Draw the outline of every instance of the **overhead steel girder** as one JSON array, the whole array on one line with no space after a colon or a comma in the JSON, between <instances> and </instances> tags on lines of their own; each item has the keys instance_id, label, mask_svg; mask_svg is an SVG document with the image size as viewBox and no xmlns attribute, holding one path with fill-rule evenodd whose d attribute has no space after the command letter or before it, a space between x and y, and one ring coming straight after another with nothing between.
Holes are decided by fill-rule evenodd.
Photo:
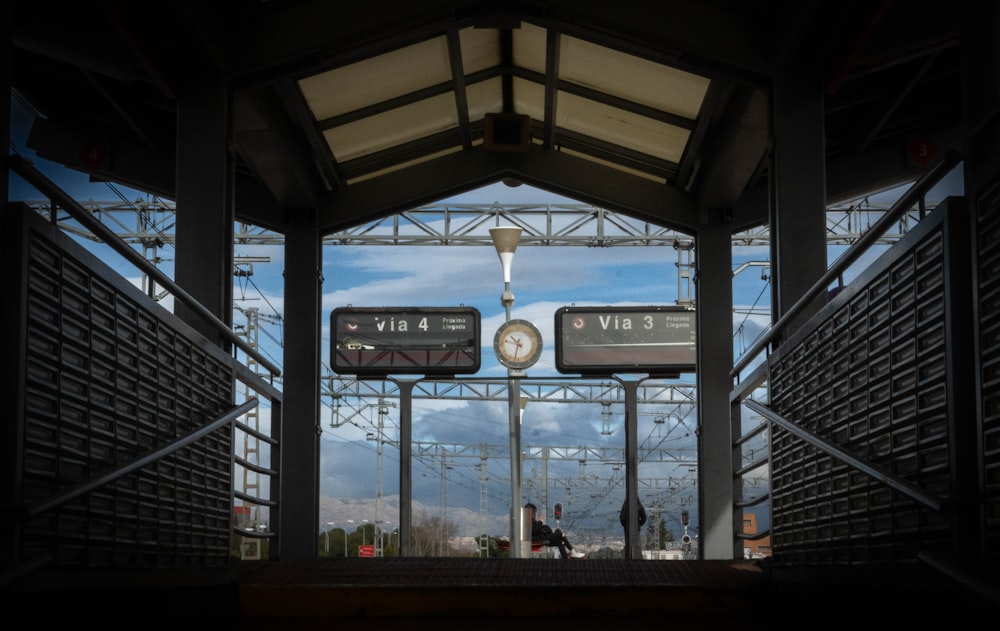
<instances>
[{"instance_id":1,"label":"overhead steel girder","mask_svg":"<svg viewBox=\"0 0 1000 631\"><path fill-rule=\"evenodd\" d=\"M561 403L625 404L624 389L616 380L609 379L595 383L580 383L565 377L553 380L524 378L519 380L519 389L522 396L527 396L531 401ZM446 399L508 402L508 384L506 379L470 379L423 379L415 382L411 396L415 399ZM399 398L399 387L393 380L350 380L336 377L324 380L324 395L334 399L355 398ZM696 405L695 386L652 382L638 385L639 401L644 404Z\"/></svg>"},{"instance_id":2,"label":"overhead steel girder","mask_svg":"<svg viewBox=\"0 0 1000 631\"><path fill-rule=\"evenodd\" d=\"M509 178L558 194L691 234L695 232L697 219L694 201L690 195L671 186L622 172L617 172L576 157L536 147L525 153L492 153L480 147L446 156L381 177L377 181L361 182L330 194L319 204L318 229L324 235L463 193Z\"/></svg>"}]
</instances>

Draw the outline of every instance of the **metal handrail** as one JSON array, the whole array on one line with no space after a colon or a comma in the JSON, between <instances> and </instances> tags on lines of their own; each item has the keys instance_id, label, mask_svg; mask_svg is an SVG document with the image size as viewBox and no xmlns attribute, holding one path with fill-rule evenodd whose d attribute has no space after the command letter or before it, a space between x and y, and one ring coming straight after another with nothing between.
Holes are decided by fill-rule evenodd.
<instances>
[{"instance_id":1,"label":"metal handrail","mask_svg":"<svg viewBox=\"0 0 1000 631\"><path fill-rule=\"evenodd\" d=\"M734 504L738 507L744 508L761 505L767 502L771 499L770 493L763 493L750 499L739 501Z\"/></svg>"},{"instance_id":2,"label":"metal handrail","mask_svg":"<svg viewBox=\"0 0 1000 631\"><path fill-rule=\"evenodd\" d=\"M208 423L152 451L138 457L105 473L86 480L47 499L25 507L26 517L32 518L61 505L73 499L116 480L197 441L223 426L233 423L235 419L257 407L258 400L253 398L235 407Z\"/></svg>"},{"instance_id":3,"label":"metal handrail","mask_svg":"<svg viewBox=\"0 0 1000 631\"><path fill-rule=\"evenodd\" d=\"M764 539L771 535L771 529L769 528L760 532L751 534L747 533L737 533L736 536L737 539L750 541L756 541Z\"/></svg>"},{"instance_id":4,"label":"metal handrail","mask_svg":"<svg viewBox=\"0 0 1000 631\"><path fill-rule=\"evenodd\" d=\"M92 217L81 204L68 195L21 156L8 156L9 168L25 179L42 193L47 195L70 213L74 218L82 223L104 242L161 285L167 288L172 294L206 321L212 324L225 338L262 365L273 375L281 376L281 369L251 346L225 323L166 275L134 250L117 235L102 223Z\"/></svg>"},{"instance_id":5,"label":"metal handrail","mask_svg":"<svg viewBox=\"0 0 1000 631\"><path fill-rule=\"evenodd\" d=\"M756 401L747 399L744 403L747 407L771 421L810 445L829 455L850 465L856 469L900 492L928 508L940 514L946 514L951 502L933 497L925 493L921 490L898 478L886 473L846 451L828 443L810 431L788 420Z\"/></svg>"},{"instance_id":6,"label":"metal handrail","mask_svg":"<svg viewBox=\"0 0 1000 631\"><path fill-rule=\"evenodd\" d=\"M918 553L918 559L932 567L985 597L995 604L1000 605L1000 590L989 584L978 577L965 571L953 562L927 550L924 550Z\"/></svg>"},{"instance_id":7,"label":"metal handrail","mask_svg":"<svg viewBox=\"0 0 1000 631\"><path fill-rule=\"evenodd\" d=\"M851 265L877 241L893 222L894 223L961 161L961 155L956 151L948 151L940 161L921 176L864 235L841 256L827 271L787 312L783 314L759 340L735 364L729 376L735 377L782 332L785 327Z\"/></svg>"}]
</instances>

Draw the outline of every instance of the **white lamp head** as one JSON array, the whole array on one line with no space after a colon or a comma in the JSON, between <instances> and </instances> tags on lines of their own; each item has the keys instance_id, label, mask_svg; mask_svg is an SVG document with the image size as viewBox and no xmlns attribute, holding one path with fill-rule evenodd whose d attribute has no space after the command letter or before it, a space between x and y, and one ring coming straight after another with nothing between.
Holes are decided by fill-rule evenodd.
<instances>
[{"instance_id":1,"label":"white lamp head","mask_svg":"<svg viewBox=\"0 0 1000 631\"><path fill-rule=\"evenodd\" d=\"M490 234L499 257L502 264L505 283L510 283L510 272L513 255L515 251L523 229L513 226L498 226L490 229Z\"/></svg>"}]
</instances>

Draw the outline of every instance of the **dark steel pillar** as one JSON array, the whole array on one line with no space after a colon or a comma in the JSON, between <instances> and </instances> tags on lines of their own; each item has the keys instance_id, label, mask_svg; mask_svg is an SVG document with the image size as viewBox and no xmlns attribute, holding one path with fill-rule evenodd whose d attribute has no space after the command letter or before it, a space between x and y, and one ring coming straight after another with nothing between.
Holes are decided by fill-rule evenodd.
<instances>
[{"instance_id":1,"label":"dark steel pillar","mask_svg":"<svg viewBox=\"0 0 1000 631\"><path fill-rule=\"evenodd\" d=\"M289 211L285 237L285 330L283 408L283 425L281 437L281 521L279 531L283 560L308 560L316 557L320 526L318 504L319 499L320 407L320 354L322 267L321 240L315 221L315 213L308 210Z\"/></svg>"}]
</instances>

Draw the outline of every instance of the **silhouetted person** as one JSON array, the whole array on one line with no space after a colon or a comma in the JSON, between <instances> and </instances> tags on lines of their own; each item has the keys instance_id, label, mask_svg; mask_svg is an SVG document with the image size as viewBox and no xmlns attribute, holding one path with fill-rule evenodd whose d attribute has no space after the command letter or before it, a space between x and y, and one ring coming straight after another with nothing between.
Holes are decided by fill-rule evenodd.
<instances>
[{"instance_id":1,"label":"silhouetted person","mask_svg":"<svg viewBox=\"0 0 1000 631\"><path fill-rule=\"evenodd\" d=\"M623 528L627 528L628 510L627 498L621 509L620 516L620 522ZM646 523L647 517L645 510L640 501L638 504L638 525L640 528Z\"/></svg>"},{"instance_id":2,"label":"silhouetted person","mask_svg":"<svg viewBox=\"0 0 1000 631\"><path fill-rule=\"evenodd\" d=\"M530 519L532 524L531 533L531 538L532 542L539 542L544 545L557 547L561 556L564 559L575 558L583 558L586 554L574 551L573 547L569 542L562 530L558 528L554 530L546 524L542 518L536 519L537 513L537 507L533 504L529 503L524 506L529 510Z\"/></svg>"}]
</instances>

